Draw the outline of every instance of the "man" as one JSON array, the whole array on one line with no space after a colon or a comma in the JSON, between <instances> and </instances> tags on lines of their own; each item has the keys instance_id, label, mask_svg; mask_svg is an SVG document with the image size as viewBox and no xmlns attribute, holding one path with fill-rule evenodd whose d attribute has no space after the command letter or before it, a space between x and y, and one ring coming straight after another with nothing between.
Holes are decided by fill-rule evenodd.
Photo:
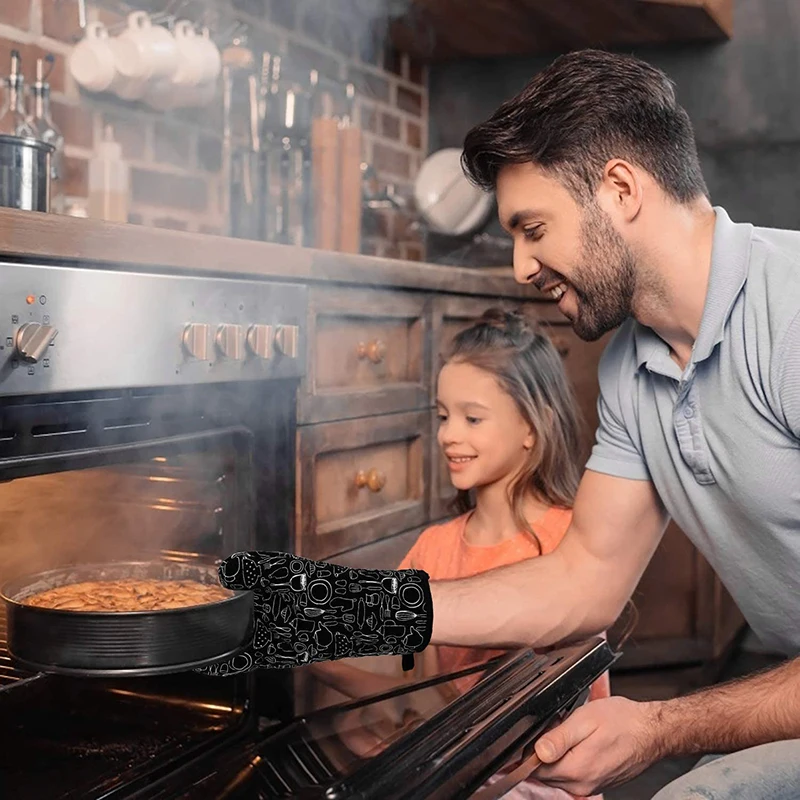
<instances>
[{"instance_id":1,"label":"man","mask_svg":"<svg viewBox=\"0 0 800 800\"><path fill-rule=\"evenodd\" d=\"M672 516L712 564L758 636L791 658L773 671L667 702L637 703L618 697L590 702L538 741L539 779L582 796L625 781L662 756L732 753L698 768L658 793L657 800L687 798L761 800L800 798L800 608L800 234L734 224L722 209L711 205L699 165L691 124L664 73L636 59L594 51L563 55L466 137L463 160L466 172L479 186L496 191L500 221L513 237L515 276L552 296L580 336L590 341L619 326L600 363L599 431L577 496L571 528L555 553L463 580L428 584L427 576L410 571L366 576L351 569L348 586L381 587L406 602L417 629L395 637L379 652L414 653L429 643L480 646L550 645L594 634L611 626L630 597ZM237 554L222 570L229 586L285 585L290 556ZM327 630L295 659L283 645L291 664L366 653L358 636L337 635L338 647ZM244 668L270 664L275 626L267 609L256 627L256 647ZM336 568L311 562L304 567L312 577ZM281 573L271 573L276 557Z\"/></svg>"},{"instance_id":2,"label":"man","mask_svg":"<svg viewBox=\"0 0 800 800\"><path fill-rule=\"evenodd\" d=\"M555 554L464 581L432 585L435 644L549 644L598 631L614 622L655 550L670 514L709 560L762 640L795 658L800 647L800 235L733 224L722 209L712 207L700 169L691 125L664 73L636 59L585 50L561 57L466 137L463 160L466 173L483 188L496 190L500 221L513 238L516 280L531 283L553 297L580 337L590 341L619 326L600 363L599 431L575 505L574 524ZM659 758L676 754L735 753L695 770L660 793L657 798L799 798L800 789L800 661L792 660L769 673L665 703L636 703L617 697L585 705L536 745L543 763L537 778L582 795L627 780Z\"/></svg>"}]
</instances>

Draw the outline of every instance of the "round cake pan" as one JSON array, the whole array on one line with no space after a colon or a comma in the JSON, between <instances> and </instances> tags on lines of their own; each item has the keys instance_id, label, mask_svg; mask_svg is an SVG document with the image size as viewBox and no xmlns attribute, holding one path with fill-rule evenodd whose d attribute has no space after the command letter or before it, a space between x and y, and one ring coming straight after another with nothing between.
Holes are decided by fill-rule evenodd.
<instances>
[{"instance_id":1,"label":"round cake pan","mask_svg":"<svg viewBox=\"0 0 800 800\"><path fill-rule=\"evenodd\" d=\"M81 582L124 579L193 580L209 585L220 586L214 565L160 562L120 562L69 567L30 575L7 582L0 592L7 609L8 647L11 657L23 665L41 671L86 677L144 676L187 671L235 656L246 646L252 629L253 595L250 591L234 591L229 598L205 604L165 610L124 612L86 612L52 609L24 604L26 598L53 588Z\"/></svg>"}]
</instances>

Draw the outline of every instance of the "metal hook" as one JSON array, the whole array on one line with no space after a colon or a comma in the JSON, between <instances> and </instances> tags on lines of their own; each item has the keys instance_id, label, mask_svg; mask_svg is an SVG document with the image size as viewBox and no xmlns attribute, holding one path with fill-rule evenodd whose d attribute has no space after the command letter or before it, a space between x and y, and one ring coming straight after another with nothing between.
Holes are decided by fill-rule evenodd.
<instances>
[{"instance_id":1,"label":"metal hook","mask_svg":"<svg viewBox=\"0 0 800 800\"><path fill-rule=\"evenodd\" d=\"M150 17L152 24L165 24L170 30L174 30L175 25L181 12L190 4L191 0L169 0L166 5L163 11L151 15Z\"/></svg>"},{"instance_id":2,"label":"metal hook","mask_svg":"<svg viewBox=\"0 0 800 800\"><path fill-rule=\"evenodd\" d=\"M86 0L78 0L78 18L79 26L81 30L85 30L87 25L87 19Z\"/></svg>"},{"instance_id":3,"label":"metal hook","mask_svg":"<svg viewBox=\"0 0 800 800\"><path fill-rule=\"evenodd\" d=\"M219 12L215 9L210 7L206 7L199 16L198 19L198 27L218 27L219 17Z\"/></svg>"},{"instance_id":4,"label":"metal hook","mask_svg":"<svg viewBox=\"0 0 800 800\"><path fill-rule=\"evenodd\" d=\"M237 27L235 30L234 44L239 45L246 45L248 40L249 25L245 23L237 20Z\"/></svg>"},{"instance_id":5,"label":"metal hook","mask_svg":"<svg viewBox=\"0 0 800 800\"><path fill-rule=\"evenodd\" d=\"M48 79L54 68L55 58L52 54L48 53L44 58L40 60L45 62L49 64L49 68L45 73L41 75L37 74L37 83L45 83ZM38 65L37 66L37 73L39 72Z\"/></svg>"}]
</instances>

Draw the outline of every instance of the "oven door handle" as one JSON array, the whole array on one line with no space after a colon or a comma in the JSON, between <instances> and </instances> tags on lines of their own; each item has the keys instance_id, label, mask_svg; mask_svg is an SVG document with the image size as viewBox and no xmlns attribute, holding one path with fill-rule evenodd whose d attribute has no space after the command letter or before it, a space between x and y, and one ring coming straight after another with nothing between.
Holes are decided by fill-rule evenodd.
<instances>
[{"instance_id":1,"label":"oven door handle","mask_svg":"<svg viewBox=\"0 0 800 800\"><path fill-rule=\"evenodd\" d=\"M533 749L538 737L526 745L523 750L520 763L513 770L491 785L484 785L471 796L471 800L498 800L521 782L527 779L542 763ZM580 692L575 699L554 716L552 721L542 733L564 720L573 711L587 701L589 693L588 688Z\"/></svg>"},{"instance_id":2,"label":"oven door handle","mask_svg":"<svg viewBox=\"0 0 800 800\"><path fill-rule=\"evenodd\" d=\"M35 475L43 471L41 466L52 462L63 463L63 469L69 470L87 468L95 463L100 452L105 456L105 463L112 465L125 462L130 454L134 454L137 459L146 459L153 455L158 455L160 450L166 446L174 448L180 453L202 447L205 442L215 442L224 437L234 437L253 441L253 432L243 425L232 424L215 428L179 433L155 438L109 444L103 444L76 450L63 450L31 455L27 454L0 459L0 465L4 474L3 481Z\"/></svg>"}]
</instances>

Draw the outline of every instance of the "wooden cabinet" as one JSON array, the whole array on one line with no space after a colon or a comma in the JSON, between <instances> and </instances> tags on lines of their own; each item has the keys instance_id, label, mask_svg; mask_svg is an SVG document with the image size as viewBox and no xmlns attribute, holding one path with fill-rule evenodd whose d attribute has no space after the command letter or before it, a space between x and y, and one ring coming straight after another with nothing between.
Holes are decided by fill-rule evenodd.
<instances>
[{"instance_id":1,"label":"wooden cabinet","mask_svg":"<svg viewBox=\"0 0 800 800\"><path fill-rule=\"evenodd\" d=\"M312 558L323 558L422 524L427 520L430 479L430 447L429 414L425 411L327 423L300 428L298 436L299 473L297 483L298 500L297 505L298 526L301 536L298 546L301 553Z\"/></svg>"},{"instance_id":2,"label":"wooden cabinet","mask_svg":"<svg viewBox=\"0 0 800 800\"><path fill-rule=\"evenodd\" d=\"M396 48L420 60L432 62L463 58L520 55L547 55L586 47L617 48L710 41L724 41L733 35L733 0L557 0L427 0L412 0L389 28Z\"/></svg>"},{"instance_id":3,"label":"wooden cabinet","mask_svg":"<svg viewBox=\"0 0 800 800\"><path fill-rule=\"evenodd\" d=\"M301 388L297 421L304 423L355 418L423 407L427 405L430 381L427 299L424 294L402 292L362 291L356 288L336 289L325 287L311 290L307 335L307 376Z\"/></svg>"}]
</instances>

